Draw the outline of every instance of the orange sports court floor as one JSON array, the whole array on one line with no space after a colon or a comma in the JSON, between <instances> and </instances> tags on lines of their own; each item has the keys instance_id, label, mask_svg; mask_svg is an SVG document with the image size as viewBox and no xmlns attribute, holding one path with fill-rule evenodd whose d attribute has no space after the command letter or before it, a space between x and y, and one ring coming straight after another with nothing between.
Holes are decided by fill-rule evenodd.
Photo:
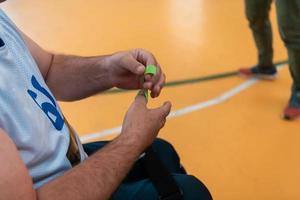
<instances>
[{"instance_id":1,"label":"orange sports court floor","mask_svg":"<svg viewBox=\"0 0 300 200\"><path fill-rule=\"evenodd\" d=\"M299 154L300 144L300 120L292 122L283 121L279 116L289 97L291 81L287 66L284 64L277 81L265 81L247 80L234 76L169 87L165 88L160 98L151 101L149 107L156 106L169 99L172 103L174 112L159 136L172 142L181 156L184 166L206 184L216 200L300 200L300 160ZM91 0L9 0L1 6L20 28L46 49L67 54L88 55L106 54L136 47L146 48L154 53L166 72L168 81L184 80L234 71L240 67L256 64L256 51L244 14L244 2L240 0ZM68 103L61 103L62 109L82 138L83 142L113 138L117 133L127 108L135 96L135 92L123 92L98 95L78 102ZM273 22L275 61L284 61L287 56L283 45L279 37L276 24L275 10L273 4L271 16Z\"/></svg>"}]
</instances>

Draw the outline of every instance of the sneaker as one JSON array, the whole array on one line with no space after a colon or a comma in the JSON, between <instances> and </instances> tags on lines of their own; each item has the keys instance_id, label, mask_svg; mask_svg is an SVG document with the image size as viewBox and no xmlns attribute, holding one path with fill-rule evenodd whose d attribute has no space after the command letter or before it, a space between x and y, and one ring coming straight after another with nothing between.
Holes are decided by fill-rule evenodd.
<instances>
[{"instance_id":1,"label":"sneaker","mask_svg":"<svg viewBox=\"0 0 300 200\"><path fill-rule=\"evenodd\" d=\"M283 118L287 120L293 120L299 117L300 117L300 91L297 91L295 87L293 85L292 92L289 102L288 106L284 109L283 114Z\"/></svg>"},{"instance_id":2,"label":"sneaker","mask_svg":"<svg viewBox=\"0 0 300 200\"><path fill-rule=\"evenodd\" d=\"M267 67L261 67L257 65L258 66L256 66L249 68L243 68L239 69L239 74L244 77L256 77L261 79L272 80L276 79L277 75L277 70L275 66L274 65Z\"/></svg>"}]
</instances>

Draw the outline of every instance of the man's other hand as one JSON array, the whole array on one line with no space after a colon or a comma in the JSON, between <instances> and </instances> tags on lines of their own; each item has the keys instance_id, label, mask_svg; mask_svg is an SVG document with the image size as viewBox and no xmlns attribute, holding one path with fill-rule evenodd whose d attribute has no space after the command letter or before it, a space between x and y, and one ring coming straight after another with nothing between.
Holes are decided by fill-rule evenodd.
<instances>
[{"instance_id":1,"label":"man's other hand","mask_svg":"<svg viewBox=\"0 0 300 200\"><path fill-rule=\"evenodd\" d=\"M122 134L131 137L135 137L136 141L138 141L137 145L141 145L142 149L147 147L151 144L158 134L159 130L163 127L166 121L166 118L170 112L171 108L171 102L166 102L160 107L153 109L147 109L147 101L144 95L142 90L137 96L132 104L126 113L122 128Z\"/></svg>"},{"instance_id":2,"label":"man's other hand","mask_svg":"<svg viewBox=\"0 0 300 200\"><path fill-rule=\"evenodd\" d=\"M113 86L123 89L149 89L151 92L151 97L155 98L159 95L163 86L165 82L165 75L162 71L159 64L151 53L143 49L135 49L131 50L122 52L118 52L107 57L106 61L107 61L106 65L108 69L109 78ZM151 64L157 66L157 74L154 76L147 75L144 77L145 66L149 65Z\"/></svg>"}]
</instances>

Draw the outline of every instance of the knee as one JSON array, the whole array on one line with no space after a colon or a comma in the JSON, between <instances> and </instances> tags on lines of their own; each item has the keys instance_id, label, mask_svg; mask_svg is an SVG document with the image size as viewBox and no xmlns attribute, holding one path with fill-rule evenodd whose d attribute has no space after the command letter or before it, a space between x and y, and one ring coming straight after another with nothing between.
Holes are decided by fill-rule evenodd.
<instances>
[{"instance_id":1,"label":"knee","mask_svg":"<svg viewBox=\"0 0 300 200\"><path fill-rule=\"evenodd\" d=\"M154 150L165 166L168 170L172 173L186 174L186 171L180 162L180 158L174 147L168 142L162 139L156 139L153 144L152 146Z\"/></svg>"},{"instance_id":2,"label":"knee","mask_svg":"<svg viewBox=\"0 0 300 200\"><path fill-rule=\"evenodd\" d=\"M155 151L159 152L163 152L167 154L173 155L176 154L177 156L177 153L175 149L172 144L171 144L165 140L158 138L153 142L153 147Z\"/></svg>"},{"instance_id":3,"label":"knee","mask_svg":"<svg viewBox=\"0 0 300 200\"><path fill-rule=\"evenodd\" d=\"M249 23L249 27L254 30L260 30L265 29L271 27L270 21L268 15L260 15L257 13L253 13L247 12L246 15L247 19Z\"/></svg>"},{"instance_id":4,"label":"knee","mask_svg":"<svg viewBox=\"0 0 300 200\"><path fill-rule=\"evenodd\" d=\"M195 177L193 176L184 175L180 175L176 174L178 175L174 175L174 177L180 188L182 189L183 193L184 199L191 200L212 200L212 197L209 191L205 185Z\"/></svg>"},{"instance_id":5,"label":"knee","mask_svg":"<svg viewBox=\"0 0 300 200\"><path fill-rule=\"evenodd\" d=\"M263 12L263 10L259 10L255 9L256 10L247 9L246 12L246 16L249 23L250 28L256 30L260 30L265 28L271 26L270 20L269 17L268 12Z\"/></svg>"}]
</instances>

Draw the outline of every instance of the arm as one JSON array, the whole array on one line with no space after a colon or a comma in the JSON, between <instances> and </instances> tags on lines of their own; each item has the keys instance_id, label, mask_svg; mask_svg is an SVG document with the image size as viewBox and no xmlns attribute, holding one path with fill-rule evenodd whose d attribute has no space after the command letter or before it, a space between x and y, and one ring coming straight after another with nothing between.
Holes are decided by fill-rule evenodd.
<instances>
[{"instance_id":1,"label":"arm","mask_svg":"<svg viewBox=\"0 0 300 200\"><path fill-rule=\"evenodd\" d=\"M143 146L138 143L134 138L126 138L121 135L95 154L62 176L47 184L37 190L37 196L42 200L46 199L53 200L51 199L62 200L68 199L79 200L91 200L108 199L116 189L121 182L123 180L133 164L143 150Z\"/></svg>"},{"instance_id":2,"label":"arm","mask_svg":"<svg viewBox=\"0 0 300 200\"><path fill-rule=\"evenodd\" d=\"M24 164L18 154L18 152L15 146L9 138L1 130L0 135L0 161L1 165L0 172L0 189L1 199L12 200L17 200L21 199L28 200L33 200L37 199L46 200L63 200L67 199L80 200L91 200L108 199L128 172L132 164L137 158L142 151L142 146L132 139L125 138L123 135L119 137L91 157L83 163L77 166L62 176L47 184L35 191L32 187L32 181Z\"/></svg>"},{"instance_id":3,"label":"arm","mask_svg":"<svg viewBox=\"0 0 300 200\"><path fill-rule=\"evenodd\" d=\"M141 153L150 145L164 124L167 116L171 108L171 103L166 103L159 108L150 110L146 108L146 101L142 93L136 99L129 109L125 117L121 135L85 161L56 179L48 183L36 190L32 190L32 183L27 170L20 158L14 145L2 131L0 131L0 159L1 163L0 174L0 190L1 198L8 200L16 200L20 199L29 200L50 200L54 199L59 200L71 199L78 200L91 200L108 199L117 188Z\"/></svg>"},{"instance_id":4,"label":"arm","mask_svg":"<svg viewBox=\"0 0 300 200\"><path fill-rule=\"evenodd\" d=\"M165 76L162 72L159 65L152 54L145 50L141 49L134 49L129 51L119 52L109 55L90 57L69 56L67 55L52 54L44 50L23 33L23 37L45 80L49 88L58 100L69 101L78 100L108 89L113 87L117 87L125 89L147 89L151 90L151 96L156 97L159 95L165 81ZM157 74L154 77L148 76L143 84L145 66L150 64L156 65L159 69Z\"/></svg>"},{"instance_id":5,"label":"arm","mask_svg":"<svg viewBox=\"0 0 300 200\"><path fill-rule=\"evenodd\" d=\"M7 135L1 128L0 131L0 161L1 165L0 170L0 189L1 199L14 200L22 199L27 200L32 200L36 199L36 193L32 187L32 181L27 169L20 157L18 153L17 149L14 144Z\"/></svg>"}]
</instances>

